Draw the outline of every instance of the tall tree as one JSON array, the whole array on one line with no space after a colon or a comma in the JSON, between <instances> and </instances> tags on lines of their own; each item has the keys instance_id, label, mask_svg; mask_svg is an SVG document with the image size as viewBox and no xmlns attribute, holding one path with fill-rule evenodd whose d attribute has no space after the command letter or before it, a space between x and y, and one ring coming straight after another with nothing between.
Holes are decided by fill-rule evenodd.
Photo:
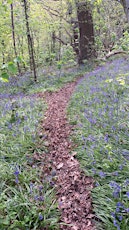
<instances>
[{"instance_id":1,"label":"tall tree","mask_svg":"<svg viewBox=\"0 0 129 230\"><path fill-rule=\"evenodd\" d=\"M77 0L76 1L77 15L78 19L79 31L80 36L79 43L79 64L83 63L84 58L85 59L89 59L91 58L95 55L94 44L94 30L93 25L92 10L91 4L88 0L86 1L81 2Z\"/></svg>"},{"instance_id":2,"label":"tall tree","mask_svg":"<svg viewBox=\"0 0 129 230\"><path fill-rule=\"evenodd\" d=\"M26 28L27 33L28 47L30 62L30 68L33 69L34 76L34 80L36 83L37 79L36 66L35 62L34 51L33 42L30 30L29 19L28 10L28 6L27 2L28 4L27 0L22 0L24 9L25 16Z\"/></svg>"},{"instance_id":3,"label":"tall tree","mask_svg":"<svg viewBox=\"0 0 129 230\"><path fill-rule=\"evenodd\" d=\"M13 44L15 56L17 60L17 66L19 74L21 73L20 66L18 60L17 50L16 45L15 30L14 20L14 16L13 3L10 4L11 12L11 17L12 31Z\"/></svg>"}]
</instances>

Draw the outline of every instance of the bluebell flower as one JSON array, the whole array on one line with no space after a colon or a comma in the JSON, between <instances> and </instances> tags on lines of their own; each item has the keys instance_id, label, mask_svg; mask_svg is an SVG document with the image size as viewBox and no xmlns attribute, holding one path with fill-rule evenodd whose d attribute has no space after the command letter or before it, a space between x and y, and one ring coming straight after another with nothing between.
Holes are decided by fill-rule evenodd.
<instances>
[{"instance_id":1,"label":"bluebell flower","mask_svg":"<svg viewBox=\"0 0 129 230\"><path fill-rule=\"evenodd\" d=\"M116 171L117 172L113 172L112 175L114 176L118 176L118 172Z\"/></svg>"},{"instance_id":2,"label":"bluebell flower","mask_svg":"<svg viewBox=\"0 0 129 230\"><path fill-rule=\"evenodd\" d=\"M120 230L120 228L119 224L118 224L116 219L114 219L113 223L116 228L117 226L117 230Z\"/></svg>"},{"instance_id":3,"label":"bluebell flower","mask_svg":"<svg viewBox=\"0 0 129 230\"><path fill-rule=\"evenodd\" d=\"M117 208L118 207L124 208L124 206L121 202L117 202L116 206L117 204Z\"/></svg>"},{"instance_id":4,"label":"bluebell flower","mask_svg":"<svg viewBox=\"0 0 129 230\"><path fill-rule=\"evenodd\" d=\"M33 186L34 186L32 182L30 184L30 192L31 194L33 190Z\"/></svg>"},{"instance_id":5,"label":"bluebell flower","mask_svg":"<svg viewBox=\"0 0 129 230\"><path fill-rule=\"evenodd\" d=\"M113 195L114 198L118 198L119 196L119 190L114 190L112 195Z\"/></svg>"},{"instance_id":6,"label":"bluebell flower","mask_svg":"<svg viewBox=\"0 0 129 230\"><path fill-rule=\"evenodd\" d=\"M122 221L123 217L124 216L118 216L119 221Z\"/></svg>"},{"instance_id":7,"label":"bluebell flower","mask_svg":"<svg viewBox=\"0 0 129 230\"><path fill-rule=\"evenodd\" d=\"M112 212L111 215L114 219L116 216L115 212Z\"/></svg>"},{"instance_id":8,"label":"bluebell flower","mask_svg":"<svg viewBox=\"0 0 129 230\"><path fill-rule=\"evenodd\" d=\"M41 190L42 192L43 187L41 184L39 187L40 192Z\"/></svg>"},{"instance_id":9,"label":"bluebell flower","mask_svg":"<svg viewBox=\"0 0 129 230\"><path fill-rule=\"evenodd\" d=\"M123 169L123 165L120 165L119 168L121 171Z\"/></svg>"},{"instance_id":10,"label":"bluebell flower","mask_svg":"<svg viewBox=\"0 0 129 230\"><path fill-rule=\"evenodd\" d=\"M43 220L43 215L41 214L39 214L39 219L40 221Z\"/></svg>"},{"instance_id":11,"label":"bluebell flower","mask_svg":"<svg viewBox=\"0 0 129 230\"><path fill-rule=\"evenodd\" d=\"M39 198L39 201L44 201L44 197L43 196L39 196L38 200Z\"/></svg>"},{"instance_id":12,"label":"bluebell flower","mask_svg":"<svg viewBox=\"0 0 129 230\"><path fill-rule=\"evenodd\" d=\"M18 185L19 181L18 177L19 175L19 171L17 167L14 172L15 177L15 181Z\"/></svg>"},{"instance_id":13,"label":"bluebell flower","mask_svg":"<svg viewBox=\"0 0 129 230\"><path fill-rule=\"evenodd\" d=\"M120 208L118 206L116 209L116 213L119 213L120 212Z\"/></svg>"},{"instance_id":14,"label":"bluebell flower","mask_svg":"<svg viewBox=\"0 0 129 230\"><path fill-rule=\"evenodd\" d=\"M99 174L100 177L103 178L106 176L106 175L107 174L102 171L100 171Z\"/></svg>"},{"instance_id":15,"label":"bluebell flower","mask_svg":"<svg viewBox=\"0 0 129 230\"><path fill-rule=\"evenodd\" d=\"M19 181L18 176L17 178L16 176L15 181L18 185Z\"/></svg>"},{"instance_id":16,"label":"bluebell flower","mask_svg":"<svg viewBox=\"0 0 129 230\"><path fill-rule=\"evenodd\" d=\"M124 210L127 211L125 212L129 213L129 208L128 208Z\"/></svg>"},{"instance_id":17,"label":"bluebell flower","mask_svg":"<svg viewBox=\"0 0 129 230\"><path fill-rule=\"evenodd\" d=\"M34 198L36 201L39 200L39 196L37 195L35 195Z\"/></svg>"},{"instance_id":18,"label":"bluebell flower","mask_svg":"<svg viewBox=\"0 0 129 230\"><path fill-rule=\"evenodd\" d=\"M19 174L19 172L17 168L14 173L15 176L18 176Z\"/></svg>"},{"instance_id":19,"label":"bluebell flower","mask_svg":"<svg viewBox=\"0 0 129 230\"><path fill-rule=\"evenodd\" d=\"M53 181L50 181L50 185L52 188L55 184Z\"/></svg>"},{"instance_id":20,"label":"bluebell flower","mask_svg":"<svg viewBox=\"0 0 129 230\"><path fill-rule=\"evenodd\" d=\"M98 181L97 183L96 181L95 186L98 187L99 185Z\"/></svg>"},{"instance_id":21,"label":"bluebell flower","mask_svg":"<svg viewBox=\"0 0 129 230\"><path fill-rule=\"evenodd\" d=\"M109 137L107 133L104 138L104 140L107 144L108 142Z\"/></svg>"},{"instance_id":22,"label":"bluebell flower","mask_svg":"<svg viewBox=\"0 0 129 230\"><path fill-rule=\"evenodd\" d=\"M126 192L126 196L128 197L129 200L129 192Z\"/></svg>"}]
</instances>

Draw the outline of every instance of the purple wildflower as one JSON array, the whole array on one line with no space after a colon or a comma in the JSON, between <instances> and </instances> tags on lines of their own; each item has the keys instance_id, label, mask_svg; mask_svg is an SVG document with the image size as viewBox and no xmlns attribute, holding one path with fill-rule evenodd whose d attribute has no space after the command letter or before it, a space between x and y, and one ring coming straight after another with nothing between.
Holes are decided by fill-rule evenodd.
<instances>
[{"instance_id":1,"label":"purple wildflower","mask_svg":"<svg viewBox=\"0 0 129 230\"><path fill-rule=\"evenodd\" d=\"M118 176L118 172L117 171L112 173L114 177L115 176Z\"/></svg>"},{"instance_id":2,"label":"purple wildflower","mask_svg":"<svg viewBox=\"0 0 129 230\"><path fill-rule=\"evenodd\" d=\"M32 193L33 187L34 186L32 182L30 184L30 193Z\"/></svg>"},{"instance_id":3,"label":"purple wildflower","mask_svg":"<svg viewBox=\"0 0 129 230\"><path fill-rule=\"evenodd\" d=\"M124 210L127 211L125 212L129 213L129 208L128 208Z\"/></svg>"},{"instance_id":4,"label":"purple wildflower","mask_svg":"<svg viewBox=\"0 0 129 230\"><path fill-rule=\"evenodd\" d=\"M15 177L15 181L18 185L19 181L18 177L19 175L19 171L16 167L16 170L14 172Z\"/></svg>"},{"instance_id":5,"label":"purple wildflower","mask_svg":"<svg viewBox=\"0 0 129 230\"><path fill-rule=\"evenodd\" d=\"M126 192L126 196L128 197L129 200L129 192Z\"/></svg>"},{"instance_id":6,"label":"purple wildflower","mask_svg":"<svg viewBox=\"0 0 129 230\"><path fill-rule=\"evenodd\" d=\"M106 176L106 175L107 174L102 171L100 171L99 174L100 177L103 178Z\"/></svg>"},{"instance_id":7,"label":"purple wildflower","mask_svg":"<svg viewBox=\"0 0 129 230\"><path fill-rule=\"evenodd\" d=\"M39 219L40 221L43 220L43 215L41 214L39 214Z\"/></svg>"},{"instance_id":8,"label":"purple wildflower","mask_svg":"<svg viewBox=\"0 0 129 230\"><path fill-rule=\"evenodd\" d=\"M114 219L116 216L114 212L112 212L111 215Z\"/></svg>"},{"instance_id":9,"label":"purple wildflower","mask_svg":"<svg viewBox=\"0 0 129 230\"><path fill-rule=\"evenodd\" d=\"M19 171L16 169L14 173L15 176L18 176L19 175Z\"/></svg>"},{"instance_id":10,"label":"purple wildflower","mask_svg":"<svg viewBox=\"0 0 129 230\"><path fill-rule=\"evenodd\" d=\"M123 217L124 216L118 216L119 221L122 221Z\"/></svg>"},{"instance_id":11,"label":"purple wildflower","mask_svg":"<svg viewBox=\"0 0 129 230\"><path fill-rule=\"evenodd\" d=\"M40 200L38 201L44 201L44 197L42 196L41 195L38 199Z\"/></svg>"},{"instance_id":12,"label":"purple wildflower","mask_svg":"<svg viewBox=\"0 0 129 230\"><path fill-rule=\"evenodd\" d=\"M114 219L113 223L116 228L117 226L117 230L120 230L120 226L118 224L116 219Z\"/></svg>"},{"instance_id":13,"label":"purple wildflower","mask_svg":"<svg viewBox=\"0 0 129 230\"><path fill-rule=\"evenodd\" d=\"M117 207L125 208L124 207L124 206L121 202L117 202Z\"/></svg>"}]
</instances>

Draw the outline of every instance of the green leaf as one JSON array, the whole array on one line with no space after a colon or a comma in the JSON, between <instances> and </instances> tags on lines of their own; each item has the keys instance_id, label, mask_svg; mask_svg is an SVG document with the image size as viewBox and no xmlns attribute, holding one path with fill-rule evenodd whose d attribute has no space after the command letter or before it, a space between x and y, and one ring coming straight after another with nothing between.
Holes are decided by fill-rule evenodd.
<instances>
[{"instance_id":1,"label":"green leaf","mask_svg":"<svg viewBox=\"0 0 129 230\"><path fill-rule=\"evenodd\" d=\"M2 223L2 226L6 226L9 225L9 220L7 216L6 219L0 219L0 226Z\"/></svg>"},{"instance_id":2,"label":"green leaf","mask_svg":"<svg viewBox=\"0 0 129 230\"><path fill-rule=\"evenodd\" d=\"M1 74L1 78L0 79L5 82L8 82L9 80L9 76L7 72L4 72Z\"/></svg>"},{"instance_id":3,"label":"green leaf","mask_svg":"<svg viewBox=\"0 0 129 230\"><path fill-rule=\"evenodd\" d=\"M12 4L13 2L13 0L7 0L7 3Z\"/></svg>"},{"instance_id":4,"label":"green leaf","mask_svg":"<svg viewBox=\"0 0 129 230\"><path fill-rule=\"evenodd\" d=\"M15 66L13 62L9 62L8 65L8 69L11 73L15 74L17 72L17 68Z\"/></svg>"},{"instance_id":5,"label":"green leaf","mask_svg":"<svg viewBox=\"0 0 129 230\"><path fill-rule=\"evenodd\" d=\"M17 63L21 63L23 61L21 57L19 56L13 60L15 61L13 62Z\"/></svg>"}]
</instances>

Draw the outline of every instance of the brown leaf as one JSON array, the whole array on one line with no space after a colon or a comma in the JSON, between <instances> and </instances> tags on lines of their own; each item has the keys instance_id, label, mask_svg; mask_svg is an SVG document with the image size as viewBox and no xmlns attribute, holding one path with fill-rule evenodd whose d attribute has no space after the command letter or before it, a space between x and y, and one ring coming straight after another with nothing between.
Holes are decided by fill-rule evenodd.
<instances>
[{"instance_id":1,"label":"brown leaf","mask_svg":"<svg viewBox=\"0 0 129 230\"><path fill-rule=\"evenodd\" d=\"M57 168L58 170L62 168L64 164L63 163L59 163L61 164L57 165Z\"/></svg>"}]
</instances>

